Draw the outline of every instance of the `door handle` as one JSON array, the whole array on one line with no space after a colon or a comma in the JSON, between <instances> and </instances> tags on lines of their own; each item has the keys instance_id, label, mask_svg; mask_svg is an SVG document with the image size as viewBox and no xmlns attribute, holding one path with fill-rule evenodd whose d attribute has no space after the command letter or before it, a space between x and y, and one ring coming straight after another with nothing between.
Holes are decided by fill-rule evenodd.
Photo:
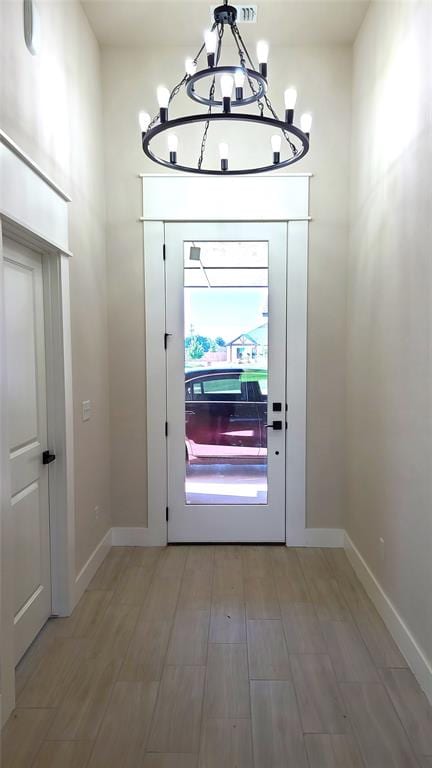
<instances>
[{"instance_id":1,"label":"door handle","mask_svg":"<svg viewBox=\"0 0 432 768\"><path fill-rule=\"evenodd\" d=\"M278 420L274 420L271 424L266 424L265 427L266 429L271 428L277 431L281 431L282 429L282 421Z\"/></svg>"},{"instance_id":2,"label":"door handle","mask_svg":"<svg viewBox=\"0 0 432 768\"><path fill-rule=\"evenodd\" d=\"M44 465L52 463L56 459L56 455L48 450L47 450L43 452L42 457L42 462Z\"/></svg>"}]
</instances>

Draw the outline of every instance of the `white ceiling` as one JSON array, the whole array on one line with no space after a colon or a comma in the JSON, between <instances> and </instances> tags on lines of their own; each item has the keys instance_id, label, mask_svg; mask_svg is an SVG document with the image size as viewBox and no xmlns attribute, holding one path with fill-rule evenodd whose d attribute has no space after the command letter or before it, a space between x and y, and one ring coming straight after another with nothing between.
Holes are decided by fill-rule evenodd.
<instances>
[{"instance_id":1,"label":"white ceiling","mask_svg":"<svg viewBox=\"0 0 432 768\"><path fill-rule=\"evenodd\" d=\"M128 46L155 45L163 43L170 45L199 45L203 31L209 24L210 6L218 3L208 0L112 0L81 0L82 4L97 38L102 45ZM355 38L368 6L368 0L258 0L258 23L254 25L242 25L241 29L252 42L258 37L268 38L271 44L308 44L351 43Z\"/></svg>"}]
</instances>

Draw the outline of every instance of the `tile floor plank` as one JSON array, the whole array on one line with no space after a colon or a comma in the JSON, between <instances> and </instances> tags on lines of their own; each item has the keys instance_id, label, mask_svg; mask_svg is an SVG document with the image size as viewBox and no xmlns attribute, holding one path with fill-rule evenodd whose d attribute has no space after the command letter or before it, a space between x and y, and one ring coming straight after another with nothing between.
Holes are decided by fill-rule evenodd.
<instances>
[{"instance_id":1,"label":"tile floor plank","mask_svg":"<svg viewBox=\"0 0 432 768\"><path fill-rule=\"evenodd\" d=\"M299 655L295 654L290 657L294 681L304 733L318 733L339 734L348 733L348 724L344 704L338 686L331 662L329 657L325 655Z\"/></svg>"},{"instance_id":2,"label":"tile floor plank","mask_svg":"<svg viewBox=\"0 0 432 768\"><path fill-rule=\"evenodd\" d=\"M91 757L88 768L140 768L144 759L147 740L157 696L159 683L127 683L121 682L114 685L111 699L101 725L99 732Z\"/></svg>"},{"instance_id":3,"label":"tile floor plank","mask_svg":"<svg viewBox=\"0 0 432 768\"><path fill-rule=\"evenodd\" d=\"M102 655L93 659L89 659L84 661L71 684L61 705L57 710L51 727L47 735L48 740L58 740L62 741L75 740L95 740L110 697L113 686L118 674L121 662L117 660L108 659Z\"/></svg>"},{"instance_id":4,"label":"tile floor plank","mask_svg":"<svg viewBox=\"0 0 432 768\"><path fill-rule=\"evenodd\" d=\"M282 608L293 603L311 603L310 597L297 553L294 549L284 548L286 549L274 548L272 555L272 562L274 578L276 586L280 604Z\"/></svg>"},{"instance_id":5,"label":"tile floor plank","mask_svg":"<svg viewBox=\"0 0 432 768\"><path fill-rule=\"evenodd\" d=\"M93 746L93 742L87 741L46 741L42 746L34 763L31 768L87 768L88 762Z\"/></svg>"},{"instance_id":6,"label":"tile floor plank","mask_svg":"<svg viewBox=\"0 0 432 768\"><path fill-rule=\"evenodd\" d=\"M324 554L324 550L320 548L310 547L305 547L303 548L296 548L296 552L299 559L302 570L307 582L317 579L320 580L328 580L333 578L333 574Z\"/></svg>"},{"instance_id":7,"label":"tile floor plank","mask_svg":"<svg viewBox=\"0 0 432 768\"><path fill-rule=\"evenodd\" d=\"M382 669L381 677L402 723L410 739L412 746L417 754L423 756L432 756L432 708L410 669Z\"/></svg>"},{"instance_id":8,"label":"tile floor plank","mask_svg":"<svg viewBox=\"0 0 432 768\"><path fill-rule=\"evenodd\" d=\"M92 589L92 590L85 591L70 617L62 618L55 618L50 620L51 629L57 637L86 638L90 636L105 613L114 593L113 591L99 590Z\"/></svg>"},{"instance_id":9,"label":"tile floor plank","mask_svg":"<svg viewBox=\"0 0 432 768\"><path fill-rule=\"evenodd\" d=\"M160 686L159 694L152 725L147 750L150 752L197 753L199 749L203 693L204 695L205 667L174 667L166 666Z\"/></svg>"},{"instance_id":10,"label":"tile floor plank","mask_svg":"<svg viewBox=\"0 0 432 768\"><path fill-rule=\"evenodd\" d=\"M111 591L115 590L118 581L124 568L129 562L130 554L133 548L112 547L87 588L89 590L102 590Z\"/></svg>"},{"instance_id":11,"label":"tile floor plank","mask_svg":"<svg viewBox=\"0 0 432 768\"><path fill-rule=\"evenodd\" d=\"M104 615L95 628L94 631L89 639L86 654L88 658L94 658L103 655L108 659L112 659L119 660L124 657L127 650L133 633L138 621L139 613L139 608L136 606L124 605L114 602L108 606Z\"/></svg>"},{"instance_id":12,"label":"tile floor plank","mask_svg":"<svg viewBox=\"0 0 432 768\"><path fill-rule=\"evenodd\" d=\"M406 668L407 664L375 607L352 570L352 574L338 580L340 590L363 639L374 663L377 667Z\"/></svg>"},{"instance_id":13,"label":"tile floor plank","mask_svg":"<svg viewBox=\"0 0 432 768\"><path fill-rule=\"evenodd\" d=\"M364 768L363 762L356 745L352 736L348 735L306 734L305 739L306 747L310 768Z\"/></svg>"},{"instance_id":14,"label":"tile floor plank","mask_svg":"<svg viewBox=\"0 0 432 768\"><path fill-rule=\"evenodd\" d=\"M406 734L386 692L383 685L379 683L342 683L341 688L366 768L418 768L418 764Z\"/></svg>"},{"instance_id":15,"label":"tile floor plank","mask_svg":"<svg viewBox=\"0 0 432 768\"><path fill-rule=\"evenodd\" d=\"M248 671L247 654L246 644L210 644L208 657L205 702L205 715L209 718L237 718L250 717L250 705Z\"/></svg>"},{"instance_id":16,"label":"tile floor plank","mask_svg":"<svg viewBox=\"0 0 432 768\"><path fill-rule=\"evenodd\" d=\"M282 606L282 619L287 646L289 653L327 653L327 647L322 632L321 626L312 603L290 603Z\"/></svg>"},{"instance_id":17,"label":"tile floor plank","mask_svg":"<svg viewBox=\"0 0 432 768\"><path fill-rule=\"evenodd\" d=\"M1 746L2 768L30 768L44 740L55 713L54 709L37 709L17 709L12 713L3 729Z\"/></svg>"},{"instance_id":18,"label":"tile floor plank","mask_svg":"<svg viewBox=\"0 0 432 768\"><path fill-rule=\"evenodd\" d=\"M162 554L166 549L166 547L134 547L130 557L130 565L131 565L143 568L148 571L154 572Z\"/></svg>"},{"instance_id":19,"label":"tile floor plank","mask_svg":"<svg viewBox=\"0 0 432 768\"><path fill-rule=\"evenodd\" d=\"M35 672L24 687L18 699L17 706L22 707L28 707L51 708L59 706L82 662L85 641L68 638L58 638L49 653L45 655Z\"/></svg>"},{"instance_id":20,"label":"tile floor plank","mask_svg":"<svg viewBox=\"0 0 432 768\"><path fill-rule=\"evenodd\" d=\"M129 646L126 652L118 678L119 681L130 682L149 682L161 680L173 620L164 618L147 619L145 612L140 618L132 636Z\"/></svg>"},{"instance_id":21,"label":"tile floor plank","mask_svg":"<svg viewBox=\"0 0 432 768\"><path fill-rule=\"evenodd\" d=\"M323 621L321 624L329 655L338 681L351 682L379 682L377 670L373 664L366 647L361 637L352 621Z\"/></svg>"},{"instance_id":22,"label":"tile floor plank","mask_svg":"<svg viewBox=\"0 0 432 768\"><path fill-rule=\"evenodd\" d=\"M333 578L313 578L308 582L308 586L312 601L317 615L320 620L349 621L351 618L350 612L341 592L337 581Z\"/></svg>"},{"instance_id":23,"label":"tile floor plank","mask_svg":"<svg viewBox=\"0 0 432 768\"><path fill-rule=\"evenodd\" d=\"M50 619L39 633L22 658L16 668L15 680L17 700L30 679L35 673L43 659L51 650L55 641L55 634L52 630L52 622Z\"/></svg>"},{"instance_id":24,"label":"tile floor plank","mask_svg":"<svg viewBox=\"0 0 432 768\"><path fill-rule=\"evenodd\" d=\"M207 652L210 616L209 610L177 610L177 614L175 619L169 644L166 662L169 665L183 666L198 665L205 665L207 661Z\"/></svg>"},{"instance_id":25,"label":"tile floor plank","mask_svg":"<svg viewBox=\"0 0 432 768\"><path fill-rule=\"evenodd\" d=\"M199 768L252 768L253 764L251 729L251 723L249 719L209 719L203 726L203 736L199 764Z\"/></svg>"},{"instance_id":26,"label":"tile floor plank","mask_svg":"<svg viewBox=\"0 0 432 768\"><path fill-rule=\"evenodd\" d=\"M307 763L304 743L293 685L288 681L251 681L252 728L255 768L307 768Z\"/></svg>"},{"instance_id":27,"label":"tile floor plank","mask_svg":"<svg viewBox=\"0 0 432 768\"><path fill-rule=\"evenodd\" d=\"M247 625L247 642L250 679L273 680L291 680L290 664L281 620L248 620Z\"/></svg>"},{"instance_id":28,"label":"tile floor plank","mask_svg":"<svg viewBox=\"0 0 432 768\"><path fill-rule=\"evenodd\" d=\"M244 643L246 640L246 626L244 600L242 595L235 594L226 596L212 594L211 610L209 636L209 642L216 643Z\"/></svg>"},{"instance_id":29,"label":"tile floor plank","mask_svg":"<svg viewBox=\"0 0 432 768\"><path fill-rule=\"evenodd\" d=\"M198 764L198 755L194 754L174 754L147 754L144 760L143 767L141 768L197 768Z\"/></svg>"},{"instance_id":30,"label":"tile floor plank","mask_svg":"<svg viewBox=\"0 0 432 768\"><path fill-rule=\"evenodd\" d=\"M210 609L213 575L214 547L210 546L191 546L186 562L182 582L178 604L178 611L187 611L191 610L202 611L209 611Z\"/></svg>"},{"instance_id":31,"label":"tile floor plank","mask_svg":"<svg viewBox=\"0 0 432 768\"><path fill-rule=\"evenodd\" d=\"M244 591L243 576L242 547L227 545L215 547L213 582L213 597L221 598L235 596L242 597Z\"/></svg>"},{"instance_id":32,"label":"tile floor plank","mask_svg":"<svg viewBox=\"0 0 432 768\"><path fill-rule=\"evenodd\" d=\"M273 578L271 575L261 576L247 574L245 577L245 590L246 614L248 619L280 619L281 615L279 603Z\"/></svg>"},{"instance_id":33,"label":"tile floor plank","mask_svg":"<svg viewBox=\"0 0 432 768\"><path fill-rule=\"evenodd\" d=\"M127 565L124 569L118 580L116 589L114 593L113 600L121 604L136 606L142 606L148 593L153 577L153 571L137 565Z\"/></svg>"}]
</instances>

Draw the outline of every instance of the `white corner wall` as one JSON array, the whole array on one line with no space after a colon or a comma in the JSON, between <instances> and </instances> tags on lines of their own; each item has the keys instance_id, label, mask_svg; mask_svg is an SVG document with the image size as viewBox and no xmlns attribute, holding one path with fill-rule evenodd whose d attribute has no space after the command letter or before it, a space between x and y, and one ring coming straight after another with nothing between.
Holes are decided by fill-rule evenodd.
<instances>
[{"instance_id":1,"label":"white corner wall","mask_svg":"<svg viewBox=\"0 0 432 768\"><path fill-rule=\"evenodd\" d=\"M351 206L351 249L348 280L347 427L348 431L348 493L347 532L369 570L408 629L426 665L416 670L432 697L432 203L431 182L432 156L432 4L419 2L399 3L372 3L354 47L353 70L353 117Z\"/></svg>"}]
</instances>

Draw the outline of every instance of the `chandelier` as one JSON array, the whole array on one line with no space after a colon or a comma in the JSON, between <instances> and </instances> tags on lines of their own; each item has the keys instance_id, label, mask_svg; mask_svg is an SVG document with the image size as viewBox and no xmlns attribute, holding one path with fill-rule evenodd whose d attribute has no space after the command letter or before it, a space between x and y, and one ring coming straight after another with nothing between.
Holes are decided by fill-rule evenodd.
<instances>
[{"instance_id":1,"label":"chandelier","mask_svg":"<svg viewBox=\"0 0 432 768\"><path fill-rule=\"evenodd\" d=\"M305 156L308 151L312 118L309 113L303 114L298 128L294 123L294 115L297 93L293 86L285 90L285 113L283 121L278 117L267 94L269 46L262 40L257 45L258 70L254 64L237 25L237 10L226 1L214 10L214 24L204 35L204 42L195 57L186 59L184 77L171 91L162 85L157 88L159 111L153 119L145 110L139 113L143 152L154 162L178 171L211 175L230 175L253 174L271 171L291 165ZM219 143L220 166L210 168L205 161L205 152L210 126L224 121L233 124L246 124L253 123L273 129L268 149L268 160L258 167L230 167L229 145L224 141ZM203 131L196 163L187 164L182 158L175 129L197 123L203 124ZM187 116L171 118L171 107L175 97L183 90L195 102L208 108L204 113L193 113ZM232 66L220 65L222 46L226 28L230 30L240 62ZM154 151L154 138L163 133L168 134L165 156ZM234 110L255 105L258 112L252 113ZM206 61L202 69L197 68L205 49Z\"/></svg>"}]
</instances>

